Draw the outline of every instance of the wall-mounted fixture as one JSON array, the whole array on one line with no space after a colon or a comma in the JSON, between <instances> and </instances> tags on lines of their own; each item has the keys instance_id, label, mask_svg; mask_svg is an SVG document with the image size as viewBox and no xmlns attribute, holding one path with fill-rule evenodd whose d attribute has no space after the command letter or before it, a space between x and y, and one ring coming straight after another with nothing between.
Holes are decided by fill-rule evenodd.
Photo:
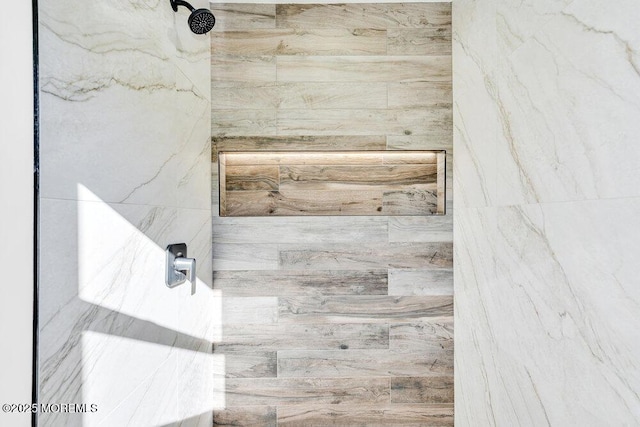
<instances>
[{"instance_id":1,"label":"wall-mounted fixture","mask_svg":"<svg viewBox=\"0 0 640 427\"><path fill-rule=\"evenodd\" d=\"M216 21L214 16L210 10L205 8L196 9L188 2L181 0L170 0L174 12L178 12L178 6L183 6L189 9L191 13L188 19L188 24L192 32L196 34L207 34L214 26Z\"/></svg>"},{"instance_id":2,"label":"wall-mounted fixture","mask_svg":"<svg viewBox=\"0 0 640 427\"><path fill-rule=\"evenodd\" d=\"M168 245L166 249L166 284L169 288L173 288L183 283L188 280L191 284L192 288L191 293L195 295L196 281L196 260L193 258L187 258L187 245L183 243Z\"/></svg>"}]
</instances>

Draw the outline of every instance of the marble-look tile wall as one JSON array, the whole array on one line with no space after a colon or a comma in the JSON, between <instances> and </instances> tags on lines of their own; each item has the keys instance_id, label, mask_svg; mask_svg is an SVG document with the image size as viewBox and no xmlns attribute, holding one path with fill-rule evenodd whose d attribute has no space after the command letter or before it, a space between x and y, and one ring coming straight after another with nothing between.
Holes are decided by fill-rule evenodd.
<instances>
[{"instance_id":1,"label":"marble-look tile wall","mask_svg":"<svg viewBox=\"0 0 640 427\"><path fill-rule=\"evenodd\" d=\"M211 285L210 118L210 36L196 36L188 30L186 9L175 14L168 1L83 2L75 0L39 1L40 91L41 126L40 133L40 286L39 399L42 404L70 403L98 405L96 413L41 413L39 418L41 426L212 425L215 356L211 354L214 329L212 310L215 301ZM170 291L164 284L165 245L185 241L199 265L196 295L191 295L188 284Z\"/></svg>"},{"instance_id":2,"label":"marble-look tile wall","mask_svg":"<svg viewBox=\"0 0 640 427\"><path fill-rule=\"evenodd\" d=\"M448 191L447 216L218 217L218 179L214 162L214 198L213 246L214 288L222 293L222 336L213 353L225 357L226 409L214 412L214 425L304 426L393 425L449 426L453 424L452 225L452 191ZM212 36L212 103L213 161L217 162L217 150L258 151L418 150L447 150L447 159L451 161L451 137L450 3L311 5L289 4L215 4L211 5L220 21Z\"/></svg>"},{"instance_id":3,"label":"marble-look tile wall","mask_svg":"<svg viewBox=\"0 0 640 427\"><path fill-rule=\"evenodd\" d=\"M456 154L455 177L455 312L456 426L578 426L633 425L640 423L640 334L636 326L640 321L640 290L636 267L640 249L640 230L636 223L640 212L640 148L636 142L640 129L640 42L637 27L640 5L632 0L610 3L594 0L536 1L458 0L453 3L454 143Z\"/></svg>"}]
</instances>

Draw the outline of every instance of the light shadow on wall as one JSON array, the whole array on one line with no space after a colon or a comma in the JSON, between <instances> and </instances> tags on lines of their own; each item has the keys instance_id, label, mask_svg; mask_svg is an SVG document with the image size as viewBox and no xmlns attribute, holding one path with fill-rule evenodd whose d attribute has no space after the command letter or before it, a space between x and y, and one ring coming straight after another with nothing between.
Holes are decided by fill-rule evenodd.
<instances>
[{"instance_id":1,"label":"light shadow on wall","mask_svg":"<svg viewBox=\"0 0 640 427\"><path fill-rule=\"evenodd\" d=\"M170 290L164 283L165 248L168 243L185 241L189 246L204 238L200 227L188 227L177 208L139 205L107 204L84 186L79 184L77 208L77 285L78 298L76 329L80 327L81 350L80 359L81 395L78 401L98 404L98 413L83 413L82 425L156 425L169 424L188 419L197 419L196 425L207 422L213 409L224 406L224 356L212 354L213 343L221 336L221 318L220 297L212 289L204 271L199 273L195 295L191 296L189 283Z\"/></svg>"}]
</instances>

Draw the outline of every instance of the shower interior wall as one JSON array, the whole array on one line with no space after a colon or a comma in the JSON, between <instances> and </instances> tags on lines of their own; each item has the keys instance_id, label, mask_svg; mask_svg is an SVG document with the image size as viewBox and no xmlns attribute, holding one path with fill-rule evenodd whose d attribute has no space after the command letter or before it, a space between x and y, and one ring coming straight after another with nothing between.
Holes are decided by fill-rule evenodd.
<instances>
[{"instance_id":1,"label":"shower interior wall","mask_svg":"<svg viewBox=\"0 0 640 427\"><path fill-rule=\"evenodd\" d=\"M265 4L211 4L218 21L212 33L212 122L213 254L214 288L222 294L222 332L213 352L224 357L225 409L214 412L215 425L365 425L385 424L453 425L453 363L452 194L451 3L368 4L335 5ZM435 150L447 150L448 168L447 214L443 216L315 217L218 217L217 151L322 150Z\"/></svg>"},{"instance_id":2,"label":"shower interior wall","mask_svg":"<svg viewBox=\"0 0 640 427\"><path fill-rule=\"evenodd\" d=\"M211 288L210 115L210 37L195 35L188 30L186 9L174 14L168 1L85 2L76 0L39 1L40 133L39 385L39 402L46 404L85 404L88 410L44 412L38 415L40 426L161 425L211 426L215 401L212 347L215 297ZM165 248L170 243L185 242L199 264L195 296L186 285L170 290L165 284ZM196 0L193 5L206 6L206 2Z\"/></svg>"}]
</instances>

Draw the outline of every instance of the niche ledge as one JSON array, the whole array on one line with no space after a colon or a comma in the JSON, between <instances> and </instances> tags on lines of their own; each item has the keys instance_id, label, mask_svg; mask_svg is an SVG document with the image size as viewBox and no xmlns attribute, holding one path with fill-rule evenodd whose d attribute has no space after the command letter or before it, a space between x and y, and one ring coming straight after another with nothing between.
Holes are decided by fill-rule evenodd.
<instances>
[{"instance_id":1,"label":"niche ledge","mask_svg":"<svg viewBox=\"0 0 640 427\"><path fill-rule=\"evenodd\" d=\"M370 215L445 215L445 151L359 151L337 152L283 151L276 152L222 151L218 153L220 188L220 216Z\"/></svg>"}]
</instances>

